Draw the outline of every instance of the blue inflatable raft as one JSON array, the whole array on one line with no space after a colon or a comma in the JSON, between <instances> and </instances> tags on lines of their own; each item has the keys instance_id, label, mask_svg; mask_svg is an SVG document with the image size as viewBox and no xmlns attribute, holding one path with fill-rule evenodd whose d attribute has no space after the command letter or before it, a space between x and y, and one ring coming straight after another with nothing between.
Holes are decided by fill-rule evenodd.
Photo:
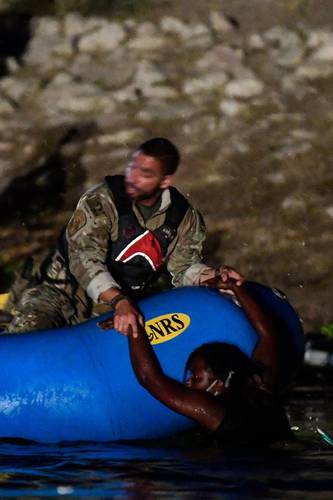
<instances>
[{"instance_id":1,"label":"blue inflatable raft","mask_svg":"<svg viewBox=\"0 0 333 500\"><path fill-rule=\"evenodd\" d=\"M0 438L22 438L44 442L87 440L101 441L143 439L164 437L186 429L192 425L191 421L173 412L157 401L143 388L138 384L131 367L128 352L127 339L113 330L105 332L100 330L95 319L78 326L21 335L4 335L0 339ZM166 373L172 377L182 380L185 363L191 351L203 343L218 340L233 343L250 356L257 342L257 334L246 318L241 308L215 290L200 287L186 287L168 291L141 301L139 305L145 317L147 332ZM277 292L259 284L249 283L255 294L269 309L280 324L285 356L285 371L283 383L287 384L303 356L304 347L302 327L296 314L287 301Z\"/></svg>"}]
</instances>

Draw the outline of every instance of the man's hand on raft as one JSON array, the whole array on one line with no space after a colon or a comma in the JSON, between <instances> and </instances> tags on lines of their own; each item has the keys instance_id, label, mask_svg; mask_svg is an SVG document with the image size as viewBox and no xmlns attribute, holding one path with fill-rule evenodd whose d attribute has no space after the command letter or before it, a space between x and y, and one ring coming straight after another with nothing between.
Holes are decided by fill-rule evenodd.
<instances>
[{"instance_id":1,"label":"man's hand on raft","mask_svg":"<svg viewBox=\"0 0 333 500\"><path fill-rule=\"evenodd\" d=\"M135 339L138 335L138 324L144 327L144 320L142 316L138 311L133 305L129 299L124 299L116 304L114 314L111 318L109 318L98 323L98 326L103 330L115 329L122 334L127 335L130 330L132 330L132 334Z\"/></svg>"},{"instance_id":2,"label":"man's hand on raft","mask_svg":"<svg viewBox=\"0 0 333 500\"><path fill-rule=\"evenodd\" d=\"M203 273L200 285L206 286L219 289L221 292L229 294L234 295L233 287L235 286L239 287L244 283L245 279L240 273L231 267L227 266L222 266L215 270L208 271L206 275Z\"/></svg>"}]
</instances>

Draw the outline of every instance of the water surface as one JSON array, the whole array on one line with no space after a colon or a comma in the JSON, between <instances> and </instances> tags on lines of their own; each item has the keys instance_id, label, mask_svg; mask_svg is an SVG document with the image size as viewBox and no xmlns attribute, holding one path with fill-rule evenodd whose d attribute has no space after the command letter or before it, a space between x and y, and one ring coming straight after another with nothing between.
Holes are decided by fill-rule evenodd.
<instances>
[{"instance_id":1,"label":"water surface","mask_svg":"<svg viewBox=\"0 0 333 500\"><path fill-rule=\"evenodd\" d=\"M333 447L326 445L317 432L317 426L333 435L333 425L331 421L332 405L332 393L323 391L316 393L301 391L294 394L286 406L299 441L296 445L286 444L267 451L240 450L226 451L201 447L189 447L163 443L66 443L54 445L12 442L0 442L0 498L11 497L38 498L56 496L76 498L158 499L163 498L188 499L196 498L233 500L262 498L307 499L331 499L333 494Z\"/></svg>"}]
</instances>

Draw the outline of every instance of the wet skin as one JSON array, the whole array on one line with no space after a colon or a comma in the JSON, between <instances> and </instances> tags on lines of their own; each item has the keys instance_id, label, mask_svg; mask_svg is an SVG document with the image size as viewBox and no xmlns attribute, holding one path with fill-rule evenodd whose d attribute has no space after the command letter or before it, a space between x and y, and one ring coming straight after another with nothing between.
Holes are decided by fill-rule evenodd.
<instances>
[{"instance_id":1,"label":"wet skin","mask_svg":"<svg viewBox=\"0 0 333 500\"><path fill-rule=\"evenodd\" d=\"M207 364L203 358L199 357L195 357L192 362L190 368L190 375L185 384L189 388L205 391L218 379L214 375L211 369Z\"/></svg>"}]
</instances>

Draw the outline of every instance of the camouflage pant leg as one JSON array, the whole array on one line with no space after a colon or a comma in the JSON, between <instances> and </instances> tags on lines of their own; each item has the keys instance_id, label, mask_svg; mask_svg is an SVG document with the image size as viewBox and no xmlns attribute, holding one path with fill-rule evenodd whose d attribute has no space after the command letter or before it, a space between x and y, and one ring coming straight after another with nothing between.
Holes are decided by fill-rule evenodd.
<instances>
[{"instance_id":1,"label":"camouflage pant leg","mask_svg":"<svg viewBox=\"0 0 333 500\"><path fill-rule=\"evenodd\" d=\"M42 284L24 291L19 302L16 307L14 318L8 327L5 333L20 333L37 330L60 327L72 322L72 318L77 313L72 301L60 289L46 284Z\"/></svg>"}]
</instances>

